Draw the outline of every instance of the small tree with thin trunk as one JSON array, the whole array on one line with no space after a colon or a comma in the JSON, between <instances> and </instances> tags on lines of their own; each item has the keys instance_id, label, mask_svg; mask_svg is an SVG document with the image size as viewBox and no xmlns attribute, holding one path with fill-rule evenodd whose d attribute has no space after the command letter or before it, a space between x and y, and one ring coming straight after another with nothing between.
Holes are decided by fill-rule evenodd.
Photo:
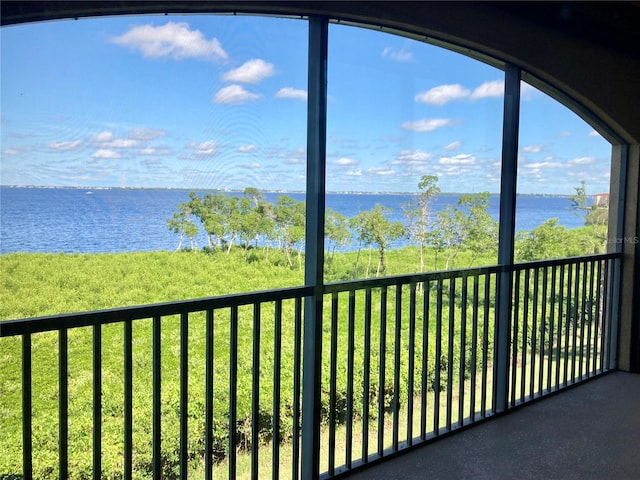
<instances>
[{"instance_id":1,"label":"small tree with thin trunk","mask_svg":"<svg viewBox=\"0 0 640 480\"><path fill-rule=\"evenodd\" d=\"M351 219L350 225L356 232L358 239L362 244L369 245L375 244L378 248L379 255L376 276L383 275L386 273L386 252L390 244L404 235L405 231L403 225L397 221L393 222L387 219L386 214L392 210L387 207L377 204L373 209L361 212Z\"/></svg>"},{"instance_id":2,"label":"small tree with thin trunk","mask_svg":"<svg viewBox=\"0 0 640 480\"><path fill-rule=\"evenodd\" d=\"M403 207L404 213L407 219L407 226L406 228L408 236L414 240L419 246L419 256L418 271L424 271L424 251L428 241L428 235L431 218L431 204L434 197L441 192L437 184L439 177L432 175L423 175L418 185L418 191L416 195L415 203L410 202Z\"/></svg>"},{"instance_id":3,"label":"small tree with thin trunk","mask_svg":"<svg viewBox=\"0 0 640 480\"><path fill-rule=\"evenodd\" d=\"M192 209L189 201L178 205L178 208L171 218L167 220L167 226L170 231L179 235L179 242L176 250L180 250L182 247L183 241L185 237L189 239L191 250L195 250L197 247L195 243L195 238L198 233L198 227L192 220Z\"/></svg>"}]
</instances>

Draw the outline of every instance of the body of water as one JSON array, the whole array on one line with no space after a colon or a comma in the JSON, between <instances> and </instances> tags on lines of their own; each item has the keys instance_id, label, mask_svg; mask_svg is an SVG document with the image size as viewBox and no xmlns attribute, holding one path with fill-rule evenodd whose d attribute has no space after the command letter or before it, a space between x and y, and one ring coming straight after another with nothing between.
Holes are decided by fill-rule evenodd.
<instances>
[{"instance_id":1,"label":"body of water","mask_svg":"<svg viewBox=\"0 0 640 480\"><path fill-rule=\"evenodd\" d=\"M23 252L105 253L138 251L175 250L179 237L167 229L166 222L174 213L178 204L189 200L189 190L106 189L0 187L0 253ZM516 230L529 230L554 217L558 218L560 224L570 228L581 226L584 222L570 210L571 201L566 197L520 196L517 202ZM380 194L327 194L326 205L349 217L380 204L391 208L390 219L405 222L402 205L413 199L414 195ZM431 205L435 212L457 201L457 195L439 195ZM489 213L498 219L499 198L492 195ZM267 193L265 198L273 203L280 194ZM286 194L297 200L305 200L302 193ZM202 235L198 240L199 247L207 244Z\"/></svg>"}]
</instances>

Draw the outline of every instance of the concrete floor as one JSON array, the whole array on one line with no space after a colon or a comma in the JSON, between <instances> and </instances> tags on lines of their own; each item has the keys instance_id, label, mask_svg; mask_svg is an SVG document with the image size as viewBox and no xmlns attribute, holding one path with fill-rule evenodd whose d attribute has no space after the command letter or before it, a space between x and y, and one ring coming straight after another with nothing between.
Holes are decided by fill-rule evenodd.
<instances>
[{"instance_id":1,"label":"concrete floor","mask_svg":"<svg viewBox=\"0 0 640 480\"><path fill-rule=\"evenodd\" d=\"M349 476L349 480L436 479L580 479L640 479L640 375L615 372L519 409L500 417L416 449L387 462L376 465Z\"/></svg>"}]
</instances>

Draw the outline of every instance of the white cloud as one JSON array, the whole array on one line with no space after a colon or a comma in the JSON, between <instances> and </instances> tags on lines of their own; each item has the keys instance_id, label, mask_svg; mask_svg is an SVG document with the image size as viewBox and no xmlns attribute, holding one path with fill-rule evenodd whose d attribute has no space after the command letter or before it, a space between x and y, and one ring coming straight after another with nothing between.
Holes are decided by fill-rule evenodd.
<instances>
[{"instance_id":1,"label":"white cloud","mask_svg":"<svg viewBox=\"0 0 640 480\"><path fill-rule=\"evenodd\" d=\"M219 104L239 104L257 100L262 97L260 95L252 93L244 89L242 86L234 84L223 88L218 91L213 98L213 102Z\"/></svg>"},{"instance_id":2,"label":"white cloud","mask_svg":"<svg viewBox=\"0 0 640 480\"><path fill-rule=\"evenodd\" d=\"M442 106L454 100L468 97L471 93L470 91L458 84L452 84L448 85L443 85L435 87L425 92L419 93L414 97L415 101L431 105Z\"/></svg>"},{"instance_id":3,"label":"white cloud","mask_svg":"<svg viewBox=\"0 0 640 480\"><path fill-rule=\"evenodd\" d=\"M390 163L394 164L423 164L427 162L433 158L433 154L419 149L415 149L411 150L404 150L400 151L396 157L397 158Z\"/></svg>"},{"instance_id":4,"label":"white cloud","mask_svg":"<svg viewBox=\"0 0 640 480\"><path fill-rule=\"evenodd\" d=\"M100 142L100 143L109 141L114 138L113 137L113 133L109 131L104 131L100 133L93 137L94 142Z\"/></svg>"},{"instance_id":5,"label":"white cloud","mask_svg":"<svg viewBox=\"0 0 640 480\"><path fill-rule=\"evenodd\" d=\"M166 131L161 129L156 129L144 127L137 127L132 130L129 136L132 139L142 141L147 141L155 139L166 135Z\"/></svg>"},{"instance_id":6,"label":"white cloud","mask_svg":"<svg viewBox=\"0 0 640 480\"><path fill-rule=\"evenodd\" d=\"M211 60L226 59L228 56L217 39L207 40L199 30L190 30L188 22L169 22L163 26L143 25L134 27L119 37L112 38L113 43L139 51L147 58L161 58L165 57L178 60L186 58L201 58Z\"/></svg>"},{"instance_id":7,"label":"white cloud","mask_svg":"<svg viewBox=\"0 0 640 480\"><path fill-rule=\"evenodd\" d=\"M588 135L592 137L601 137L601 134L595 130L592 130Z\"/></svg>"},{"instance_id":8,"label":"white cloud","mask_svg":"<svg viewBox=\"0 0 640 480\"><path fill-rule=\"evenodd\" d=\"M420 120L404 122L401 126L403 129L416 132L430 132L442 127L452 125L455 121L451 119L422 119Z\"/></svg>"},{"instance_id":9,"label":"white cloud","mask_svg":"<svg viewBox=\"0 0 640 480\"><path fill-rule=\"evenodd\" d=\"M350 176L362 176L362 170L353 170L351 171L347 171L345 174L345 175Z\"/></svg>"},{"instance_id":10,"label":"white cloud","mask_svg":"<svg viewBox=\"0 0 640 480\"><path fill-rule=\"evenodd\" d=\"M496 80L494 81L489 81L482 84L476 88L474 90L470 97L472 100L476 100L484 98L495 98L503 96L504 92L504 80Z\"/></svg>"},{"instance_id":11,"label":"white cloud","mask_svg":"<svg viewBox=\"0 0 640 480\"><path fill-rule=\"evenodd\" d=\"M114 139L114 140L107 142L103 143L105 147L116 148L130 148L134 147L138 144L137 140L129 139Z\"/></svg>"},{"instance_id":12,"label":"white cloud","mask_svg":"<svg viewBox=\"0 0 640 480\"><path fill-rule=\"evenodd\" d=\"M382 52L382 57L391 60L401 62L408 62L413 61L413 54L409 51L408 51L403 48L397 49L390 47L385 47Z\"/></svg>"},{"instance_id":13,"label":"white cloud","mask_svg":"<svg viewBox=\"0 0 640 480\"><path fill-rule=\"evenodd\" d=\"M333 165L340 166L355 166L359 164L359 160L343 157L339 159L332 162Z\"/></svg>"},{"instance_id":14,"label":"white cloud","mask_svg":"<svg viewBox=\"0 0 640 480\"><path fill-rule=\"evenodd\" d=\"M476 159L473 155L469 154L460 154L453 157L443 157L438 160L441 165L470 165L474 164Z\"/></svg>"},{"instance_id":15,"label":"white cloud","mask_svg":"<svg viewBox=\"0 0 640 480\"><path fill-rule=\"evenodd\" d=\"M258 150L258 147L255 145L249 144L251 145L245 145L238 147L237 151L240 153L250 153L254 152Z\"/></svg>"},{"instance_id":16,"label":"white cloud","mask_svg":"<svg viewBox=\"0 0 640 480\"><path fill-rule=\"evenodd\" d=\"M572 165L586 165L593 164L596 160L595 158L591 157L577 157L579 158L570 159L568 163Z\"/></svg>"},{"instance_id":17,"label":"white cloud","mask_svg":"<svg viewBox=\"0 0 640 480\"><path fill-rule=\"evenodd\" d=\"M298 165L306 163L306 150L303 148L295 148L289 152L285 152L281 147L270 147L267 151L267 155L270 157L274 157L280 159L285 159L283 163L290 165Z\"/></svg>"},{"instance_id":18,"label":"white cloud","mask_svg":"<svg viewBox=\"0 0 640 480\"><path fill-rule=\"evenodd\" d=\"M274 74L275 70L274 65L261 59L253 59L246 62L241 66L226 73L222 77L224 81L257 84L265 78Z\"/></svg>"},{"instance_id":19,"label":"white cloud","mask_svg":"<svg viewBox=\"0 0 640 480\"><path fill-rule=\"evenodd\" d=\"M524 146L522 149L523 152L528 153L538 153L542 151L543 146L541 145L527 145L529 146Z\"/></svg>"},{"instance_id":20,"label":"white cloud","mask_svg":"<svg viewBox=\"0 0 640 480\"><path fill-rule=\"evenodd\" d=\"M47 145L50 149L61 151L65 151L74 150L82 144L82 140L75 140L73 141L53 142Z\"/></svg>"},{"instance_id":21,"label":"white cloud","mask_svg":"<svg viewBox=\"0 0 640 480\"><path fill-rule=\"evenodd\" d=\"M464 173L465 173L460 167L456 166L450 166L446 167L442 167L437 171L438 175L449 176L460 175Z\"/></svg>"},{"instance_id":22,"label":"white cloud","mask_svg":"<svg viewBox=\"0 0 640 480\"><path fill-rule=\"evenodd\" d=\"M218 143L213 140L203 142L199 143L192 142L187 145L187 148L193 150L192 155L188 158L201 157L207 157L212 156L216 154L218 149Z\"/></svg>"},{"instance_id":23,"label":"white cloud","mask_svg":"<svg viewBox=\"0 0 640 480\"><path fill-rule=\"evenodd\" d=\"M121 158L119 153L112 150L106 149L98 149L92 156L92 158L113 159Z\"/></svg>"},{"instance_id":24,"label":"white cloud","mask_svg":"<svg viewBox=\"0 0 640 480\"><path fill-rule=\"evenodd\" d=\"M449 144L442 148L446 151L453 151L459 149L461 146L462 145L460 141L455 141Z\"/></svg>"},{"instance_id":25,"label":"white cloud","mask_svg":"<svg viewBox=\"0 0 640 480\"><path fill-rule=\"evenodd\" d=\"M241 165L242 168L254 170L257 169L258 169L262 166L259 163L255 162L253 163Z\"/></svg>"},{"instance_id":26,"label":"white cloud","mask_svg":"<svg viewBox=\"0 0 640 480\"><path fill-rule=\"evenodd\" d=\"M307 93L305 90L290 88L292 87L282 87L275 95L276 98L282 98L297 99L307 101Z\"/></svg>"},{"instance_id":27,"label":"white cloud","mask_svg":"<svg viewBox=\"0 0 640 480\"><path fill-rule=\"evenodd\" d=\"M396 174L394 170L382 167L372 167L368 169L367 168L366 173L367 173L384 176Z\"/></svg>"},{"instance_id":28,"label":"white cloud","mask_svg":"<svg viewBox=\"0 0 640 480\"><path fill-rule=\"evenodd\" d=\"M527 164L524 165L525 168L528 168L533 170L538 171L543 168L561 168L566 166L562 164L557 162L544 161L542 162L534 162Z\"/></svg>"},{"instance_id":29,"label":"white cloud","mask_svg":"<svg viewBox=\"0 0 640 480\"><path fill-rule=\"evenodd\" d=\"M138 154L147 156L154 155L169 155L172 151L168 148L162 148L146 147L139 150Z\"/></svg>"}]
</instances>

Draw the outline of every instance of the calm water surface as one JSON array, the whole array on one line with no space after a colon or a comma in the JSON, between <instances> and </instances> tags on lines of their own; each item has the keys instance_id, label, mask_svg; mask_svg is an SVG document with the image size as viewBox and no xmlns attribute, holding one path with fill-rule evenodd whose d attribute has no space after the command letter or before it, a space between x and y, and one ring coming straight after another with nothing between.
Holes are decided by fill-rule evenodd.
<instances>
[{"instance_id":1,"label":"calm water surface","mask_svg":"<svg viewBox=\"0 0 640 480\"><path fill-rule=\"evenodd\" d=\"M167 229L165 220L170 219L179 203L188 201L189 190L84 189L62 188L34 188L0 187L0 253L25 252L104 253L138 251L175 250L179 237ZM582 220L571 211L569 198L563 197L522 196L518 198L516 228L520 230L531 230L550 218L557 217L562 225L572 228L582 225ZM404 221L401 205L413 199L413 195L367 194L327 194L327 206L350 217L379 203L392 209L390 219ZM457 195L439 195L433 203L434 210L439 210L457 201ZM498 219L498 196L492 196L489 214ZM280 194L270 193L265 197L273 203ZM288 195L297 200L304 200L304 194L294 193ZM198 241L200 246L207 244L202 236Z\"/></svg>"}]
</instances>

